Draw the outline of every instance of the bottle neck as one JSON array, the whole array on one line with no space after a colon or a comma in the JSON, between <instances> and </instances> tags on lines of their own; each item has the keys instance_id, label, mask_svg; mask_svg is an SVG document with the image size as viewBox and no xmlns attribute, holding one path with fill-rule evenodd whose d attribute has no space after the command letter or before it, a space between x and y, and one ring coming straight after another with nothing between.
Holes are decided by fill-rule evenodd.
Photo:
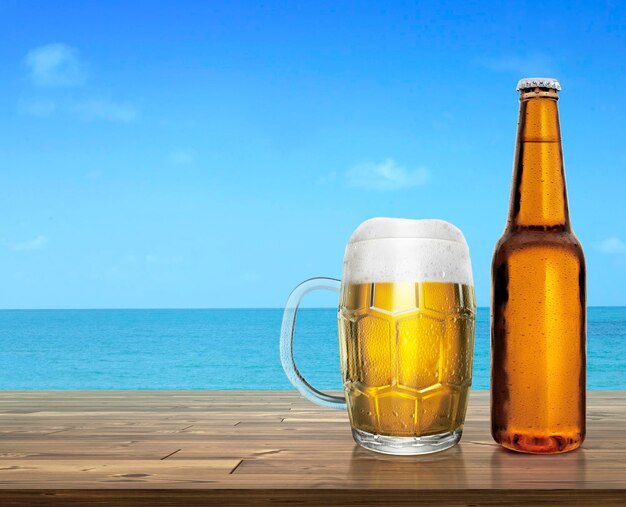
<instances>
[{"instance_id":1,"label":"bottle neck","mask_svg":"<svg viewBox=\"0 0 626 507\"><path fill-rule=\"evenodd\" d=\"M508 224L508 228L519 229L555 231L571 231L565 182L557 101L558 97L554 90L521 92L520 106Z\"/></svg>"}]
</instances>

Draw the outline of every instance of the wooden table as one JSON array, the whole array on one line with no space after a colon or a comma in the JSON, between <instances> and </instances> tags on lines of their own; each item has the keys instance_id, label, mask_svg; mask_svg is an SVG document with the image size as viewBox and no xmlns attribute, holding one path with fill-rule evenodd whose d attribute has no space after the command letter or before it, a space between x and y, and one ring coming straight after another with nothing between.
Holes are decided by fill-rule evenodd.
<instances>
[{"instance_id":1,"label":"wooden table","mask_svg":"<svg viewBox=\"0 0 626 507\"><path fill-rule=\"evenodd\" d=\"M626 391L591 391L588 400L588 438L581 450L557 456L522 455L500 449L489 436L488 392L473 391L461 445L440 453L419 457L391 457L360 449L351 438L347 413L316 407L290 391L0 391L0 505L140 505L146 507L164 505L256 505L268 501L290 505L531 505L543 504L588 505L626 504Z\"/></svg>"}]
</instances>

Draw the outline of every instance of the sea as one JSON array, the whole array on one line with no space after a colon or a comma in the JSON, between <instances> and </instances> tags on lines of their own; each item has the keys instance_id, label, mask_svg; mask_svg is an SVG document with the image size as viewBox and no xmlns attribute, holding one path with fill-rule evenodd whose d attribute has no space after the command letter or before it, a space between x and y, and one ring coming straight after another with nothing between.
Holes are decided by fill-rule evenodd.
<instances>
[{"instance_id":1,"label":"sea","mask_svg":"<svg viewBox=\"0 0 626 507\"><path fill-rule=\"evenodd\" d=\"M279 336L282 314L281 309L211 309L155 310L0 310L0 390L56 389L291 389L279 361ZM626 389L626 307L592 307L588 309L587 381L589 389ZM294 352L297 364L309 382L320 389L341 389L337 331L336 309L301 309L298 315ZM489 389L489 308L478 308L472 386L476 389Z\"/></svg>"}]
</instances>

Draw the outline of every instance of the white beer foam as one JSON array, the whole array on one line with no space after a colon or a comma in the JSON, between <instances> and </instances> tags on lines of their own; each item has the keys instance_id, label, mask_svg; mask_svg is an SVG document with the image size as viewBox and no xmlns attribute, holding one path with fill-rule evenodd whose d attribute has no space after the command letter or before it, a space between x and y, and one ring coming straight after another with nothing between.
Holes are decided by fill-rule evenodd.
<instances>
[{"instance_id":1,"label":"white beer foam","mask_svg":"<svg viewBox=\"0 0 626 507\"><path fill-rule=\"evenodd\" d=\"M473 285L473 280L468 246L462 233L457 227L445 221L436 219L420 220L388 218L373 218L362 223L352 235L345 250L343 278L344 282L359 283L408 281L429 281L455 283Z\"/></svg>"}]
</instances>

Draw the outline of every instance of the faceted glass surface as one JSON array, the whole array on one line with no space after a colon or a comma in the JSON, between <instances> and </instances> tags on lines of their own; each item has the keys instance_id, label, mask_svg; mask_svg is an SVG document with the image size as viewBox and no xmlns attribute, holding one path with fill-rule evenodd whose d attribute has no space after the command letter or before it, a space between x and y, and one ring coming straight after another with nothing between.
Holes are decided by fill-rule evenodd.
<instances>
[{"instance_id":1,"label":"faceted glass surface","mask_svg":"<svg viewBox=\"0 0 626 507\"><path fill-rule=\"evenodd\" d=\"M339 315L339 323L344 383L353 427L372 433L391 436L422 436L457 430L462 425L464 418L471 378L475 314L474 287L458 284L435 282L396 282L390 283L349 285L344 289Z\"/></svg>"}]
</instances>

